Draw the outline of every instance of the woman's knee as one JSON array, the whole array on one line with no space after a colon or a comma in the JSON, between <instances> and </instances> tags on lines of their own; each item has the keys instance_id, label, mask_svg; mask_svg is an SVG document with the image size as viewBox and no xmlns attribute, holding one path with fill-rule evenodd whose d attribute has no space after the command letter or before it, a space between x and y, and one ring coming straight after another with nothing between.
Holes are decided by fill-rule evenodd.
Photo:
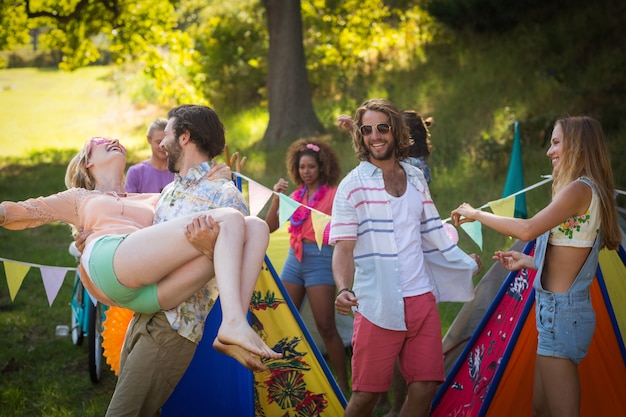
<instances>
[{"instance_id":1,"label":"woman's knee","mask_svg":"<svg viewBox=\"0 0 626 417\"><path fill-rule=\"evenodd\" d=\"M259 217L255 216L248 216L244 217L247 233L256 237L261 237L266 235L269 240L269 227L267 223Z\"/></svg>"}]
</instances>

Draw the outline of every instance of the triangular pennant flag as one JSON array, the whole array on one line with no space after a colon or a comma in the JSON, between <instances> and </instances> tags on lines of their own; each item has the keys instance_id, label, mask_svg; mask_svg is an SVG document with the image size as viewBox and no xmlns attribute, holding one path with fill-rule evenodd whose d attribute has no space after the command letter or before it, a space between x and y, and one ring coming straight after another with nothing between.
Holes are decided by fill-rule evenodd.
<instances>
[{"instance_id":1,"label":"triangular pennant flag","mask_svg":"<svg viewBox=\"0 0 626 417\"><path fill-rule=\"evenodd\" d=\"M473 222L469 222L463 223L460 226L479 247L481 251L483 246L482 229L482 224L477 221Z\"/></svg>"},{"instance_id":2,"label":"triangular pennant flag","mask_svg":"<svg viewBox=\"0 0 626 417\"><path fill-rule=\"evenodd\" d=\"M4 267L11 300L14 301L16 295L20 288L25 276L30 269L29 265L15 263L7 261L4 261Z\"/></svg>"},{"instance_id":3,"label":"triangular pennant flag","mask_svg":"<svg viewBox=\"0 0 626 417\"><path fill-rule=\"evenodd\" d=\"M494 214L501 216L513 218L515 210L515 196L511 196L509 197L489 202L488 204Z\"/></svg>"},{"instance_id":4,"label":"triangular pennant flag","mask_svg":"<svg viewBox=\"0 0 626 417\"><path fill-rule=\"evenodd\" d=\"M315 210L311 210L311 218L316 240L319 250L321 250L323 243L323 239L325 230L327 226L330 222L331 218L330 216L324 213Z\"/></svg>"},{"instance_id":5,"label":"triangular pennant flag","mask_svg":"<svg viewBox=\"0 0 626 417\"><path fill-rule=\"evenodd\" d=\"M508 171L502 197L507 197L523 189L524 187L523 170L521 144L519 125L517 120L514 125L514 139ZM526 198L524 192L516 197L513 216L519 218L527 218Z\"/></svg>"},{"instance_id":6,"label":"triangular pennant flag","mask_svg":"<svg viewBox=\"0 0 626 417\"><path fill-rule=\"evenodd\" d=\"M261 211L273 193L273 191L268 188L263 186L255 181L249 180L248 183L248 191L250 207L250 215L255 216Z\"/></svg>"},{"instance_id":7,"label":"triangular pennant flag","mask_svg":"<svg viewBox=\"0 0 626 417\"><path fill-rule=\"evenodd\" d=\"M40 267L42 279L48 300L50 306L51 306L59 291L64 281L65 276L68 270L67 268L44 266Z\"/></svg>"},{"instance_id":8,"label":"triangular pennant flag","mask_svg":"<svg viewBox=\"0 0 626 417\"><path fill-rule=\"evenodd\" d=\"M279 228L283 225L300 206L300 204L289 197L281 193L278 193L280 199L279 212Z\"/></svg>"}]
</instances>

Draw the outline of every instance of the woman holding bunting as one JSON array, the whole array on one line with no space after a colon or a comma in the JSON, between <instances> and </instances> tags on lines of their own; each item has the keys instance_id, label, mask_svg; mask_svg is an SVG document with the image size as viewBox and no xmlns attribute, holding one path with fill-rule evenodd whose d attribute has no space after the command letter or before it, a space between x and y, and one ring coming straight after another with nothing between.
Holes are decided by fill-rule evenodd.
<instances>
[{"instance_id":1,"label":"woman holding bunting","mask_svg":"<svg viewBox=\"0 0 626 417\"><path fill-rule=\"evenodd\" d=\"M527 241L537 238L534 257L515 251L496 252L494 258L509 270L537 269L534 283L536 306L536 325L538 332L538 343L535 366L533 400L533 416L580 416L580 384L577 366L586 355L595 329L595 314L590 297L590 286L594 278L598 263L598 253L601 248L617 249L622 238L618 224L612 171L600 124L589 116L563 118L556 121L547 155L552 160L553 174L553 190L551 203L530 219L508 218L478 210L464 203L451 213L456 225L475 220L501 233Z\"/></svg>"},{"instance_id":2,"label":"woman holding bunting","mask_svg":"<svg viewBox=\"0 0 626 417\"><path fill-rule=\"evenodd\" d=\"M332 366L337 377L340 388L345 392L349 390L345 349L336 325L334 313L335 285L332 272L332 260L333 248L328 243L328 224L324 231L322 244L318 246L311 210L330 216L337 185L340 177L339 159L331 146L322 141L302 139L290 144L286 157L286 165L290 179L299 187L289 196L302 205L290 216L290 249L281 274L281 280L296 308L300 309L305 295L308 297L318 332L323 340ZM265 219L272 233L279 228L279 210L280 198L278 193L284 193L288 187L288 182L281 177L273 187L275 194Z\"/></svg>"}]
</instances>

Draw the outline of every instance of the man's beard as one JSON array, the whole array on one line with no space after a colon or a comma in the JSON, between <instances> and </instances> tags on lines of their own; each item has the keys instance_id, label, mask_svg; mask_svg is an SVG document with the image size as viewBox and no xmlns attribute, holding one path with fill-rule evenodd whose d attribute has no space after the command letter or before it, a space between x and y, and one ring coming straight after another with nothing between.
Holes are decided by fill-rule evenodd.
<instances>
[{"instance_id":1,"label":"man's beard","mask_svg":"<svg viewBox=\"0 0 626 417\"><path fill-rule=\"evenodd\" d=\"M395 147L395 143L388 143L389 145L386 150L384 154L380 155L381 154L375 155L372 151L371 145L367 147L369 155L372 159L379 161L386 161L393 158L394 157Z\"/></svg>"},{"instance_id":2,"label":"man's beard","mask_svg":"<svg viewBox=\"0 0 626 417\"><path fill-rule=\"evenodd\" d=\"M175 141L171 146L167 148L168 165L168 169L170 172L177 173L180 171L179 164L183 150L179 143Z\"/></svg>"}]
</instances>

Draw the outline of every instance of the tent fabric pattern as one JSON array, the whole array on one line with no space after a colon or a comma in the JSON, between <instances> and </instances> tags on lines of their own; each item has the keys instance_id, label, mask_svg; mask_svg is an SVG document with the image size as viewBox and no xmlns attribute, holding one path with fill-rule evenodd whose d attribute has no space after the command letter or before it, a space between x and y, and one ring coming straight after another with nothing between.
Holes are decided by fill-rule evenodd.
<instances>
[{"instance_id":1,"label":"tent fabric pattern","mask_svg":"<svg viewBox=\"0 0 626 417\"><path fill-rule=\"evenodd\" d=\"M535 322L533 282L535 271L522 271L510 273L486 314L443 384L434 401L431 416L451 416L524 417L532 415L532 392L537 341ZM596 328L587 356L579 366L581 386L581 417L626 416L626 356L623 337L626 324L626 256L622 245L618 251L601 250L596 277L591 287L591 296L596 316ZM533 241L524 248L524 253L531 253L535 245Z\"/></svg>"},{"instance_id":2,"label":"tent fabric pattern","mask_svg":"<svg viewBox=\"0 0 626 417\"><path fill-rule=\"evenodd\" d=\"M295 416L299 417L318 416L336 416L344 414L345 400L331 373L291 300L281 294L287 294L270 264L266 262L267 268L262 271L253 295L251 306L252 325L268 345L283 353L283 358L264 362L270 371L254 373L254 387L255 413L256 417L275 416Z\"/></svg>"},{"instance_id":3,"label":"tent fabric pattern","mask_svg":"<svg viewBox=\"0 0 626 417\"><path fill-rule=\"evenodd\" d=\"M325 361L278 277L267 255L263 269L260 273L251 301L249 319L251 325L268 346L283 352L283 359L263 360L270 371L253 373L231 358L215 351L212 347L212 342L216 335L221 322L220 299L212 309L205 325L205 333L185 374L163 408L162 417L220 417L224 416L251 417L269 417L280 416L303 417L323 416L331 417L343 415L346 401Z\"/></svg>"}]
</instances>

